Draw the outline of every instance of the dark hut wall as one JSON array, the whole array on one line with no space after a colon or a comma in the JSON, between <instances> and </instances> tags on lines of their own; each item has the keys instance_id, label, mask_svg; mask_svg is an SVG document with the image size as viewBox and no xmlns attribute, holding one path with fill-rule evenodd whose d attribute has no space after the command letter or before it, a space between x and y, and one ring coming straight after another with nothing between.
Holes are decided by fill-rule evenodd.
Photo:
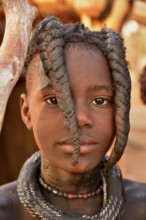
<instances>
[{"instance_id":1,"label":"dark hut wall","mask_svg":"<svg viewBox=\"0 0 146 220\"><path fill-rule=\"evenodd\" d=\"M24 125L21 119L20 113L20 109L19 105L20 101L20 94L25 91L25 84L23 79L20 79L16 86L15 87L11 95L7 106L6 113L3 126L1 135L0 136L0 184L15 180L17 177L19 173L21 167L24 162L33 152L37 150L33 137L32 133L27 130Z\"/></svg>"}]
</instances>

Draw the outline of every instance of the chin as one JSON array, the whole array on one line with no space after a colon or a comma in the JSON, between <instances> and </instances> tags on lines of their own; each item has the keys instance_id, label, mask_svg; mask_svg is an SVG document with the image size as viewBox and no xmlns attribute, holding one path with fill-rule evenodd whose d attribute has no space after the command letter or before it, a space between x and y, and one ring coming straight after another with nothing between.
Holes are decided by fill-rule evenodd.
<instances>
[{"instance_id":1,"label":"chin","mask_svg":"<svg viewBox=\"0 0 146 220\"><path fill-rule=\"evenodd\" d=\"M80 161L79 162L76 166L73 166L71 165L70 164L69 169L68 171L75 174L75 173L78 174L82 174L88 172L93 169L97 166L97 162L96 164L90 163L84 163Z\"/></svg>"}]
</instances>

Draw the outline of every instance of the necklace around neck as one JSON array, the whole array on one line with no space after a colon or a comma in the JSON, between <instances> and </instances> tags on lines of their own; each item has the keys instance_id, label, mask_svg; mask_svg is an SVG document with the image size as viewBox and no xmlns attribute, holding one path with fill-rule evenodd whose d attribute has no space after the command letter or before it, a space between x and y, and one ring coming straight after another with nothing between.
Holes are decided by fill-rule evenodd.
<instances>
[{"instance_id":1,"label":"necklace around neck","mask_svg":"<svg viewBox=\"0 0 146 220\"><path fill-rule=\"evenodd\" d=\"M87 199L91 197L95 197L95 196L99 195L99 194L102 190L102 186L101 186L96 190L92 192L82 194L80 193L71 193L63 192L53 187L47 183L46 184L42 177L40 177L39 180L40 185L46 190L55 195L56 196L63 197L69 199ZM104 183L107 181L103 181Z\"/></svg>"},{"instance_id":2,"label":"necklace around neck","mask_svg":"<svg viewBox=\"0 0 146 220\"><path fill-rule=\"evenodd\" d=\"M41 161L40 152L36 152L32 157L27 160L23 166L18 179L17 185L17 189L20 200L26 208L33 218L37 219L50 220L82 220L86 219L93 220L116 220L123 212L124 198L123 193L123 186L120 171L116 166L114 166L107 177L106 181L108 181L107 190L107 194L104 195L106 198L102 208L100 212L96 214L91 216L83 215L79 215L69 214L59 210L49 203L44 199L39 187L38 178L39 180L40 165Z\"/></svg>"}]
</instances>

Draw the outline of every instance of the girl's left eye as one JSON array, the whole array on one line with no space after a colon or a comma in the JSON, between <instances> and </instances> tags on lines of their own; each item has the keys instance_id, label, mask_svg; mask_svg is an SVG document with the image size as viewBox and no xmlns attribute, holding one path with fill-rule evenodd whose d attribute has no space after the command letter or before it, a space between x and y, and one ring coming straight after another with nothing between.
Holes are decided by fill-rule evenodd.
<instances>
[{"instance_id":1,"label":"girl's left eye","mask_svg":"<svg viewBox=\"0 0 146 220\"><path fill-rule=\"evenodd\" d=\"M102 106L108 104L110 101L104 98L96 98L91 102L95 105L97 105Z\"/></svg>"},{"instance_id":2,"label":"girl's left eye","mask_svg":"<svg viewBox=\"0 0 146 220\"><path fill-rule=\"evenodd\" d=\"M45 99L45 102L49 104L50 105L57 105L58 103L57 98L54 96L50 97L46 97Z\"/></svg>"}]
</instances>

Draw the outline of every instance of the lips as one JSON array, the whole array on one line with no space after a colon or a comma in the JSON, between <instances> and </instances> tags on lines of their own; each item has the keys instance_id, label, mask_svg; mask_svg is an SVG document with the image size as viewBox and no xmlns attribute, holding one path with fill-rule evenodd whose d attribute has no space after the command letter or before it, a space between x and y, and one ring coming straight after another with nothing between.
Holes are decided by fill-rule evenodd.
<instances>
[{"instance_id":1,"label":"lips","mask_svg":"<svg viewBox=\"0 0 146 220\"><path fill-rule=\"evenodd\" d=\"M91 152L95 150L98 146L97 140L96 142L93 138L86 136L80 136L80 154L86 154ZM74 148L72 142L71 144L70 139L66 138L68 139L65 139L59 143L59 147L63 150L68 153L72 153L71 154L74 152Z\"/></svg>"}]
</instances>

